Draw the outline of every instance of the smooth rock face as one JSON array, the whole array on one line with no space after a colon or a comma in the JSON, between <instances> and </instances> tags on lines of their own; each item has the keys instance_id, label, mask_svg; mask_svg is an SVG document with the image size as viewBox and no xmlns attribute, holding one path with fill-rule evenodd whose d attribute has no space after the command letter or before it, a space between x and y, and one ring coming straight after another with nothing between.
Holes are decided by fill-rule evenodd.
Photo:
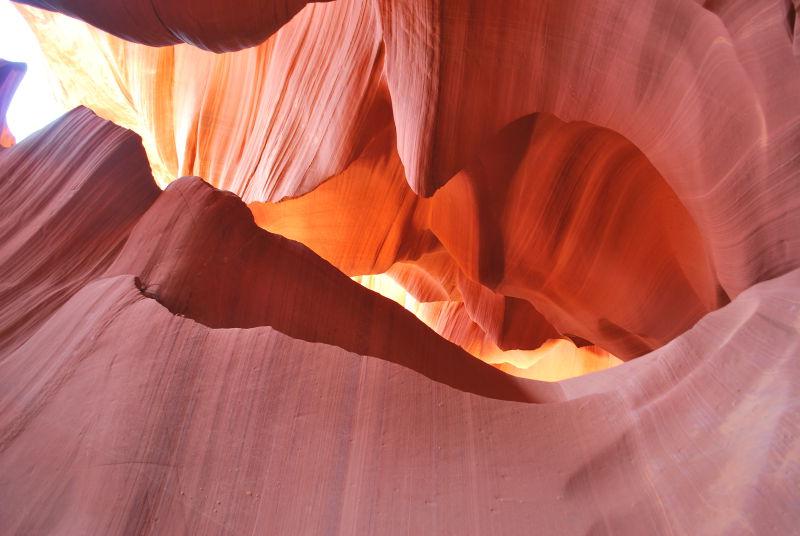
<instances>
[{"instance_id":1,"label":"smooth rock face","mask_svg":"<svg viewBox=\"0 0 800 536\"><path fill-rule=\"evenodd\" d=\"M498 1L374 0L218 2L28 1L49 11L20 6L54 68L65 102L81 106L17 145L1 120L21 73L20 65L0 62L0 417L0 534L793 534L800 525L800 362L800 118L797 0Z\"/></svg>"},{"instance_id":2,"label":"smooth rock face","mask_svg":"<svg viewBox=\"0 0 800 536\"><path fill-rule=\"evenodd\" d=\"M99 119L86 108L76 110L11 148L0 151L0 242L3 248L0 263L0 346L7 351L21 343L35 331L42 322L84 285L101 275L114 259L135 222L159 194L147 167L141 164L145 157L139 138L131 132Z\"/></svg>"},{"instance_id":3,"label":"smooth rock face","mask_svg":"<svg viewBox=\"0 0 800 536\"><path fill-rule=\"evenodd\" d=\"M137 137L79 108L36 136L0 154L2 214L39 208L59 222L61 230L4 223L0 265L40 278L3 277L10 285L0 301L0 320L17 342L0 345L0 531L5 534L200 534L272 532L312 534L505 533L583 534L593 532L641 534L787 534L799 524L797 452L800 406L793 389L800 377L800 270L752 287L659 350L612 370L560 383L542 383L507 376L440 338L399 306L359 286L302 245L258 229L240 199L188 177L157 194ZM47 288L58 288L48 309L31 304L35 318L14 326L22 306L38 302ZM109 192L98 192L91 178L97 169L107 169ZM37 247L34 234L48 237L49 248ZM26 187L25 206L10 194ZM75 172L57 177L58 168Z\"/></svg>"},{"instance_id":4,"label":"smooth rock face","mask_svg":"<svg viewBox=\"0 0 800 536\"><path fill-rule=\"evenodd\" d=\"M20 6L20 10L37 33L44 52L62 85L57 89L68 107L83 105L142 136L156 178L162 187L181 176L197 175L250 201L276 200L305 193L329 177L342 171L390 116L388 95L380 80L383 61L381 39L370 4L358 0L312 4L261 45L234 53L217 54L185 45L156 48L126 42L64 16Z\"/></svg>"},{"instance_id":5,"label":"smooth rock face","mask_svg":"<svg viewBox=\"0 0 800 536\"><path fill-rule=\"evenodd\" d=\"M235 6L224 0L21 0L20 3L60 12L85 21L121 38L151 46L159 46L188 43L207 50L218 52L234 51L259 44L289 20L309 2L305 0L237 0Z\"/></svg>"},{"instance_id":6,"label":"smooth rock face","mask_svg":"<svg viewBox=\"0 0 800 536\"><path fill-rule=\"evenodd\" d=\"M70 105L82 104L142 135L155 177L162 186L182 175L195 175L248 201L260 226L303 242L351 277L387 272L422 304L417 315L450 339L486 361L512 361L506 350L532 351L544 342L566 337L580 346L596 345L625 361L659 347L752 285L800 267L800 183L796 158L800 135L794 6L782 0L728 0L700 3L692 0L604 1L587 6L580 0L473 2L466 0L340 0L306 7L257 47L219 56L184 44L156 49L123 40L59 14L21 7L56 71ZM210 20L245 38L249 32L226 24L254 6L246 4L238 14L192 19L208 43L220 38ZM119 5L108 4L102 17L121 22ZM128 32L144 31L150 24L128 20ZM194 13L176 6L176 17ZM67 5L50 7L75 15ZM101 28L115 30L105 21L94 21Z\"/></svg>"},{"instance_id":7,"label":"smooth rock face","mask_svg":"<svg viewBox=\"0 0 800 536\"><path fill-rule=\"evenodd\" d=\"M718 287L700 233L682 204L643 154L620 135L583 123L563 123L551 115L539 114L518 119L500 132L460 173L430 199L420 199L405 187L401 165L392 147L392 157L384 158L382 145L392 145L391 133L383 133L350 168L309 194L276 204L250 204L259 225L302 242L348 273L371 273L389 271L421 300L463 302L471 319L478 323L490 340L505 348L534 348L562 333L588 340L626 360L663 345L728 299ZM423 269L427 279L410 281L402 274L412 267ZM358 232L365 219L373 223L368 232Z\"/></svg>"},{"instance_id":8,"label":"smooth rock face","mask_svg":"<svg viewBox=\"0 0 800 536\"><path fill-rule=\"evenodd\" d=\"M386 70L398 136L398 150L410 184L418 192L428 195L447 182L499 129L525 114L547 111L566 121L579 120L613 130L628 139L648 157L692 215L707 242L721 286L731 298L754 283L786 272L800 264L797 146L800 141L800 112L798 64L790 21L796 17L794 7L784 0L725 0L701 3L688 0L608 0L589 4L581 0L478 2L467 0L377 0L386 48ZM429 77L411 76L424 65Z\"/></svg>"}]
</instances>

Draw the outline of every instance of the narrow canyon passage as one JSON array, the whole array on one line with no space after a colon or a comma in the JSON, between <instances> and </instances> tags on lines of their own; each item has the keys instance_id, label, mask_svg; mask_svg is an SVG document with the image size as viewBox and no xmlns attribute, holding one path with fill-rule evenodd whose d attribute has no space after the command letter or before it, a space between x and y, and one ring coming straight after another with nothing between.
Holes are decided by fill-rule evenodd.
<instances>
[{"instance_id":1,"label":"narrow canyon passage","mask_svg":"<svg viewBox=\"0 0 800 536\"><path fill-rule=\"evenodd\" d=\"M509 1L435 0L250 1L234 7L218 0L89 1L27 0L11 5L46 65L49 91L65 113L31 135L14 132L25 63L0 60L0 534L792 534L800 524L800 362L800 66L794 21L798 5L784 0Z\"/></svg>"}]
</instances>

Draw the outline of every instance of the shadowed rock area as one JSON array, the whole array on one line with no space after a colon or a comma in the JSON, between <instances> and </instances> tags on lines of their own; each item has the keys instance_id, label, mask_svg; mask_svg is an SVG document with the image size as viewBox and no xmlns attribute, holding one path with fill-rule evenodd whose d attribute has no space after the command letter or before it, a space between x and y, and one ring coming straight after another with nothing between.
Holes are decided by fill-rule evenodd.
<instances>
[{"instance_id":1,"label":"shadowed rock area","mask_svg":"<svg viewBox=\"0 0 800 536\"><path fill-rule=\"evenodd\" d=\"M3 121L25 65L0 63L0 534L476 534L785 535L800 527L800 362L800 82L795 0L506 1L432 0L185 2L30 0L19 6L49 62L61 102L75 109L19 143Z\"/></svg>"}]
</instances>

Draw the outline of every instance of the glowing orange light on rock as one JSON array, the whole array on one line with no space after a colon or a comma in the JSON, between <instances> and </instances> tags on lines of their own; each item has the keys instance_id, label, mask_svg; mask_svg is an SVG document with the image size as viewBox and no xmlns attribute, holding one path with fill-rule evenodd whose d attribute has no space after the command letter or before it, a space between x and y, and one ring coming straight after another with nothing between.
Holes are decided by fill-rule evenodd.
<instances>
[{"instance_id":1,"label":"glowing orange light on rock","mask_svg":"<svg viewBox=\"0 0 800 536\"><path fill-rule=\"evenodd\" d=\"M623 363L620 359L600 348L593 346L578 348L571 341L564 339L550 339L539 348L531 350L502 350L496 346L485 344L479 346L462 343L462 347L476 357L514 376L545 381L558 381L613 367ZM431 303L420 302L388 274L376 274L351 277L354 281L398 303L443 336L443 325L438 323Z\"/></svg>"}]
</instances>

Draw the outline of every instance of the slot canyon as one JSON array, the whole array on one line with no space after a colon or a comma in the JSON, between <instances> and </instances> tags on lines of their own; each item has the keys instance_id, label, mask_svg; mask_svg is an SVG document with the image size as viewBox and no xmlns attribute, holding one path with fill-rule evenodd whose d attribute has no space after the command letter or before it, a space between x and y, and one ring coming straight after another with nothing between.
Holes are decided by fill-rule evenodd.
<instances>
[{"instance_id":1,"label":"slot canyon","mask_svg":"<svg viewBox=\"0 0 800 536\"><path fill-rule=\"evenodd\" d=\"M17 58L0 59L0 535L232 534L453 535L787 535L800 533L800 35L798 0L334 0L1 0L0 31L11 37L12 18L25 33L45 76ZM28 74L38 90L51 94L59 113L23 133L14 121L50 106L37 96L22 110Z\"/></svg>"}]
</instances>

